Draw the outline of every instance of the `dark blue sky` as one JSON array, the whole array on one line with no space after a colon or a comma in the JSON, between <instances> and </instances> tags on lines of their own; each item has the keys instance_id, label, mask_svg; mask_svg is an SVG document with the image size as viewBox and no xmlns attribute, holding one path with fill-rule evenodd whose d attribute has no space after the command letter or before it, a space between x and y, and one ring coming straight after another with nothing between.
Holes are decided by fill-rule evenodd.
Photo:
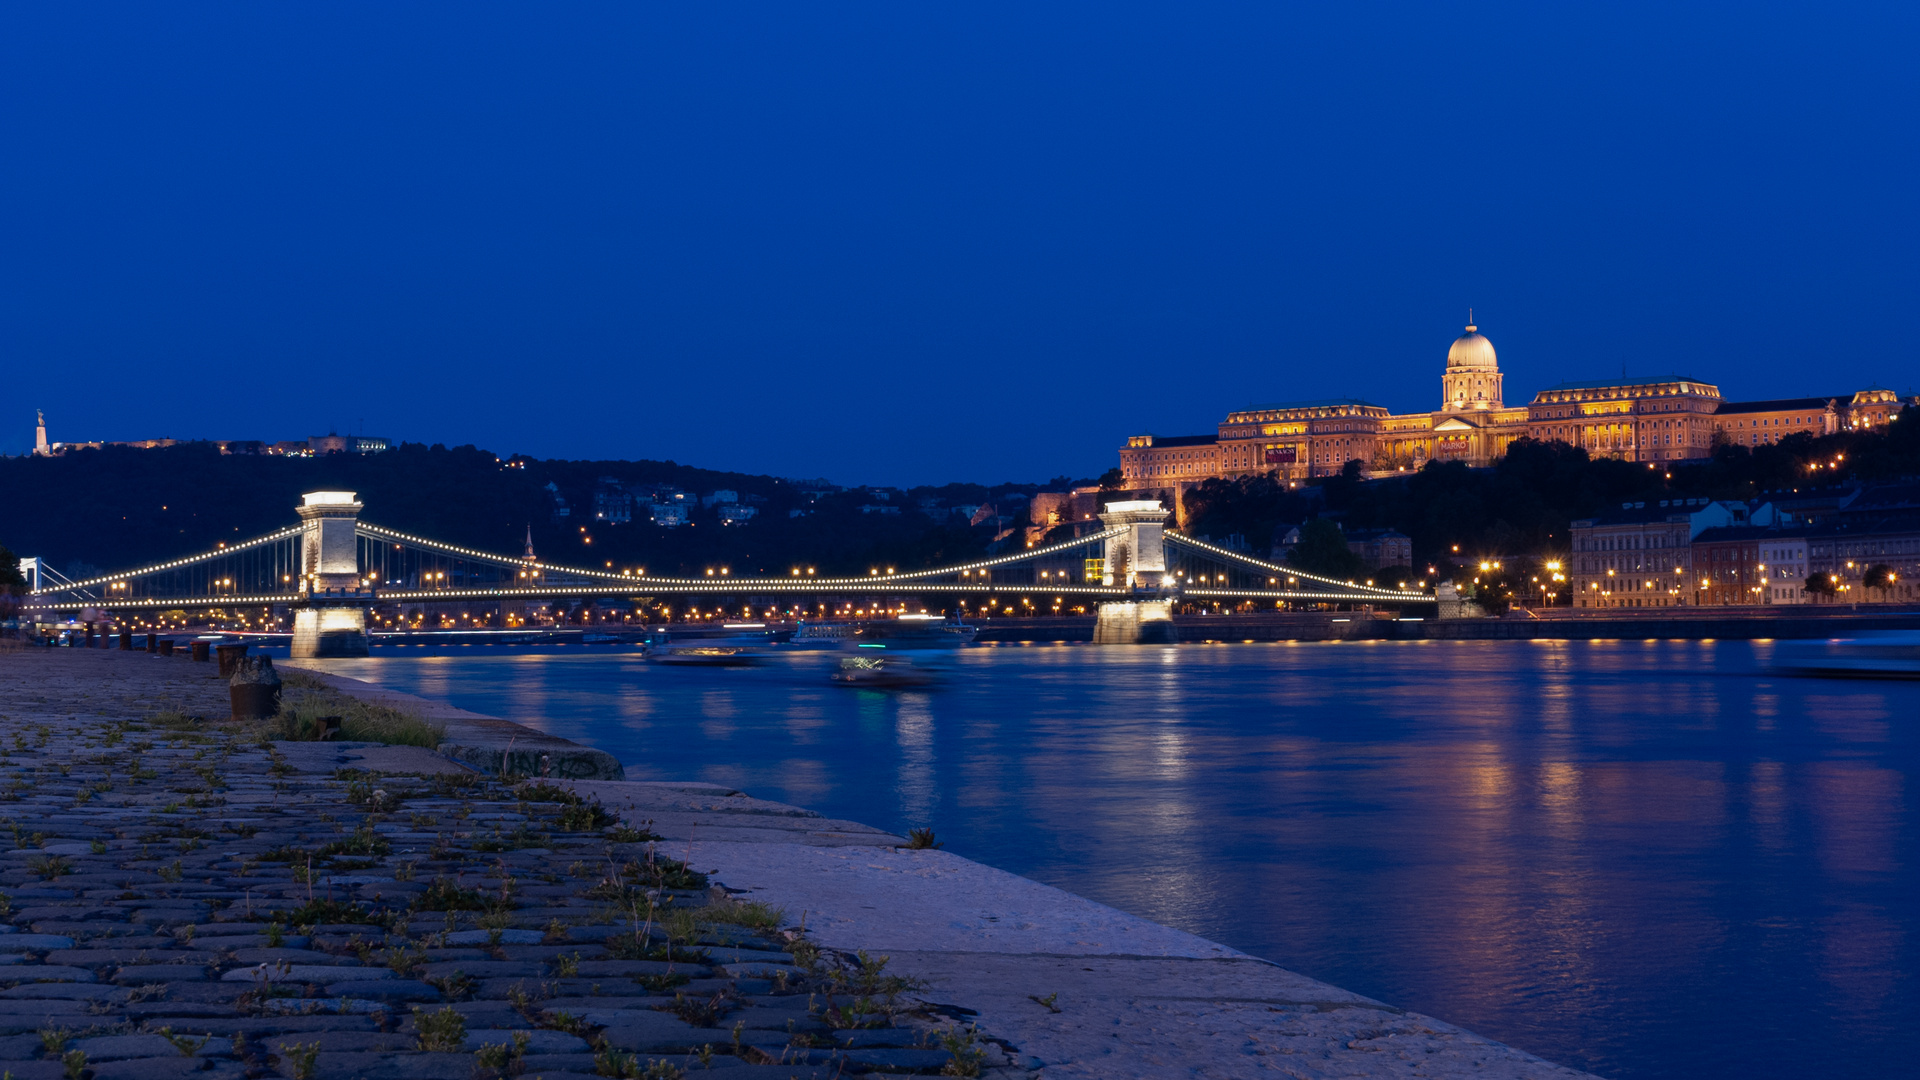
<instances>
[{"instance_id":1,"label":"dark blue sky","mask_svg":"<svg viewBox=\"0 0 1920 1080\"><path fill-rule=\"evenodd\" d=\"M1739 398L1844 392L1874 380L1905 391L1916 378L1916 110L1920 47L1915 5L909 5L832 6L459 5L12 5L0 14L0 367L9 383L0 450L25 449L36 405L48 409L56 438L303 437L329 427L547 456L647 457L855 484L1097 475L1129 432L1208 432L1226 411L1253 402L1352 394L1404 411L1438 406L1440 364L1470 305L1499 350L1511 403L1557 380L1684 370Z\"/></svg>"}]
</instances>

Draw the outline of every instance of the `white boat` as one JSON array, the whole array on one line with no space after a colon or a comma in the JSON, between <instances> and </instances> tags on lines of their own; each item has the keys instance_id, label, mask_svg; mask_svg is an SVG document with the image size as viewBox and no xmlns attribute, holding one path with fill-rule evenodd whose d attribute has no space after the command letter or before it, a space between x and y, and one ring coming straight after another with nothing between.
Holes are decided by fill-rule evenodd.
<instances>
[{"instance_id":1,"label":"white boat","mask_svg":"<svg viewBox=\"0 0 1920 1080\"><path fill-rule=\"evenodd\" d=\"M690 637L678 639L671 638L648 645L644 654L647 661L660 664L690 666L750 666L764 659L764 639L755 639L705 637Z\"/></svg>"},{"instance_id":2,"label":"white boat","mask_svg":"<svg viewBox=\"0 0 1920 1080\"><path fill-rule=\"evenodd\" d=\"M937 681L937 673L929 668L915 665L911 660L896 653L864 653L845 657L828 678L843 686L888 689L924 687Z\"/></svg>"},{"instance_id":3,"label":"white boat","mask_svg":"<svg viewBox=\"0 0 1920 1080\"><path fill-rule=\"evenodd\" d=\"M978 628L964 623L948 622L939 615L903 615L894 619L857 622L800 622L787 645L791 648L810 649L842 649L880 643L893 650L934 650L955 649L971 643L979 632Z\"/></svg>"},{"instance_id":4,"label":"white boat","mask_svg":"<svg viewBox=\"0 0 1920 1080\"><path fill-rule=\"evenodd\" d=\"M1869 631L1847 638L1822 639L1782 642L1778 647L1777 668L1788 673L1815 676L1883 678L1920 678L1920 631Z\"/></svg>"}]
</instances>

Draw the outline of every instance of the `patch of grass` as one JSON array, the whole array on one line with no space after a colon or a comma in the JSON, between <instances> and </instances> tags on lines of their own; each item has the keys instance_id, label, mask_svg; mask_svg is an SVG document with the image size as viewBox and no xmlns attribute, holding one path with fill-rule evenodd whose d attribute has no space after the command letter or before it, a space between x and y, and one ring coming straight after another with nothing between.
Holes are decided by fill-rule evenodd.
<instances>
[{"instance_id":1,"label":"patch of grass","mask_svg":"<svg viewBox=\"0 0 1920 1080\"><path fill-rule=\"evenodd\" d=\"M605 809L598 801L568 805L558 816L556 823L561 830L571 832L590 832L604 829L619 822L618 816Z\"/></svg>"},{"instance_id":2,"label":"patch of grass","mask_svg":"<svg viewBox=\"0 0 1920 1080\"><path fill-rule=\"evenodd\" d=\"M340 722L336 739L436 748L444 737L444 726L432 723L416 712L354 699L322 685L311 687L305 677L298 684L283 676L283 698L280 712L264 724L267 737L290 741L312 741L324 730L322 717L338 717Z\"/></svg>"},{"instance_id":3,"label":"patch of grass","mask_svg":"<svg viewBox=\"0 0 1920 1080\"><path fill-rule=\"evenodd\" d=\"M52 880L73 872L73 866L64 856L32 856L27 861L28 871L45 880Z\"/></svg>"},{"instance_id":4,"label":"patch of grass","mask_svg":"<svg viewBox=\"0 0 1920 1080\"><path fill-rule=\"evenodd\" d=\"M462 1047L466 1034L466 1023L464 1017L449 1005L436 1012L428 1012L416 1007L413 1014L419 1047L422 1051L435 1052L458 1052Z\"/></svg>"},{"instance_id":5,"label":"patch of grass","mask_svg":"<svg viewBox=\"0 0 1920 1080\"><path fill-rule=\"evenodd\" d=\"M977 1030L972 1027L962 1029L955 1027L941 1032L940 1039L942 1046L950 1055L950 1059L940 1075L956 1077L978 1077L986 1057L985 1050L977 1044Z\"/></svg>"},{"instance_id":6,"label":"patch of grass","mask_svg":"<svg viewBox=\"0 0 1920 1080\"><path fill-rule=\"evenodd\" d=\"M426 911L485 911L490 905L489 899L477 890L460 886L452 879L442 876L434 879L423 892L416 896L412 905L415 910Z\"/></svg>"},{"instance_id":7,"label":"patch of grass","mask_svg":"<svg viewBox=\"0 0 1920 1080\"><path fill-rule=\"evenodd\" d=\"M741 901L728 899L711 903L692 912L698 922L711 925L731 925L763 930L778 929L784 918L784 909L773 907L761 901Z\"/></svg>"},{"instance_id":8,"label":"patch of grass","mask_svg":"<svg viewBox=\"0 0 1920 1080\"><path fill-rule=\"evenodd\" d=\"M327 899L315 899L300 907L285 913L285 919L293 926L303 926L329 924L366 925L379 923L381 919L366 906Z\"/></svg>"},{"instance_id":9,"label":"patch of grass","mask_svg":"<svg viewBox=\"0 0 1920 1080\"><path fill-rule=\"evenodd\" d=\"M516 788L514 793L522 802L553 803L567 805L578 805L583 801L580 796L570 790L542 781L523 784Z\"/></svg>"},{"instance_id":10,"label":"patch of grass","mask_svg":"<svg viewBox=\"0 0 1920 1080\"><path fill-rule=\"evenodd\" d=\"M676 994L672 1004L658 1007L659 1011L670 1012L691 1025L698 1027L713 1027L734 1007L735 1001L729 993L722 991L708 997L689 997L683 993Z\"/></svg>"},{"instance_id":11,"label":"patch of grass","mask_svg":"<svg viewBox=\"0 0 1920 1080\"><path fill-rule=\"evenodd\" d=\"M315 855L319 858L346 855L366 857L373 856L384 856L390 852L391 846L388 840L373 830L371 826L363 826L343 839L330 842L316 850Z\"/></svg>"},{"instance_id":12,"label":"patch of grass","mask_svg":"<svg viewBox=\"0 0 1920 1080\"><path fill-rule=\"evenodd\" d=\"M934 831L930 828L916 828L909 831L907 849L912 850L935 850L943 848L943 843L936 841Z\"/></svg>"},{"instance_id":13,"label":"patch of grass","mask_svg":"<svg viewBox=\"0 0 1920 1080\"><path fill-rule=\"evenodd\" d=\"M512 832L504 835L496 832L493 836L473 839L469 845L473 851L489 853L549 847L551 841L549 837L533 830L523 821Z\"/></svg>"},{"instance_id":14,"label":"patch of grass","mask_svg":"<svg viewBox=\"0 0 1920 1080\"><path fill-rule=\"evenodd\" d=\"M321 1043L316 1041L308 1044L286 1044L281 1047L295 1080L311 1080L314 1074L318 1054L321 1048Z\"/></svg>"},{"instance_id":15,"label":"patch of grass","mask_svg":"<svg viewBox=\"0 0 1920 1080\"><path fill-rule=\"evenodd\" d=\"M500 1076L514 1076L519 1074L524 1066L524 1059L531 1040L526 1032L513 1032L510 1043L485 1043L475 1054L476 1063L479 1068L490 1071Z\"/></svg>"}]
</instances>

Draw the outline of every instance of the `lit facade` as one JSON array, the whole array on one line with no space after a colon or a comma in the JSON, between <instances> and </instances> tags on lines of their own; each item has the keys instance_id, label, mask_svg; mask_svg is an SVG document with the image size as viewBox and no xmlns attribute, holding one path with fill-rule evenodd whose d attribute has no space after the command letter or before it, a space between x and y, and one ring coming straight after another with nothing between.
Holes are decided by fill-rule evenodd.
<instances>
[{"instance_id":1,"label":"lit facade","mask_svg":"<svg viewBox=\"0 0 1920 1080\"><path fill-rule=\"evenodd\" d=\"M1507 406L1495 349L1471 324L1450 348L1442 375L1441 407L1433 412L1399 414L1366 400L1346 398L1264 404L1229 413L1212 435L1132 435L1120 452L1121 481L1132 488L1159 487L1176 494L1205 479L1270 474L1289 481L1337 474L1353 460L1372 476L1417 469L1434 460L1489 466L1521 437L1583 447L1592 455L1642 462L1668 462L1708 457L1717 434L1729 442L1756 447L1801 430L1815 434L1871 429L1888 423L1905 404L1895 393L1875 385L1848 396L1727 403L1716 385L1687 375L1652 376L1557 384L1540 391L1524 406Z\"/></svg>"}]
</instances>

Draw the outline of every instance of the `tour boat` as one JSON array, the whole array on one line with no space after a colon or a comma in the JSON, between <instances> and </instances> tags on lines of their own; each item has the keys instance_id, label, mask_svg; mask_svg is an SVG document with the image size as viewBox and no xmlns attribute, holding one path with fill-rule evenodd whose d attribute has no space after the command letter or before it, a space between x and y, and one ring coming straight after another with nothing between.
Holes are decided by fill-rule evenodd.
<instances>
[{"instance_id":1,"label":"tour boat","mask_svg":"<svg viewBox=\"0 0 1920 1080\"><path fill-rule=\"evenodd\" d=\"M766 635L745 633L717 634L705 628L688 632L659 635L646 645L644 656L651 663L690 666L746 666L758 663L765 657Z\"/></svg>"},{"instance_id":2,"label":"tour boat","mask_svg":"<svg viewBox=\"0 0 1920 1080\"><path fill-rule=\"evenodd\" d=\"M891 653L862 653L844 658L836 670L829 675L831 681L844 686L882 689L923 687L931 684L937 680L936 672L925 667L916 666L906 657Z\"/></svg>"},{"instance_id":3,"label":"tour boat","mask_svg":"<svg viewBox=\"0 0 1920 1080\"><path fill-rule=\"evenodd\" d=\"M1800 675L1878 678L1920 678L1920 631L1867 631L1851 637L1782 642L1778 647L1779 657L1777 667L1782 671Z\"/></svg>"},{"instance_id":4,"label":"tour boat","mask_svg":"<svg viewBox=\"0 0 1920 1080\"><path fill-rule=\"evenodd\" d=\"M957 622L947 622L939 615L903 615L894 619L857 622L800 622L788 643L790 648L811 649L842 649L881 642L893 650L939 650L959 648L971 643L979 632L977 627Z\"/></svg>"}]
</instances>

